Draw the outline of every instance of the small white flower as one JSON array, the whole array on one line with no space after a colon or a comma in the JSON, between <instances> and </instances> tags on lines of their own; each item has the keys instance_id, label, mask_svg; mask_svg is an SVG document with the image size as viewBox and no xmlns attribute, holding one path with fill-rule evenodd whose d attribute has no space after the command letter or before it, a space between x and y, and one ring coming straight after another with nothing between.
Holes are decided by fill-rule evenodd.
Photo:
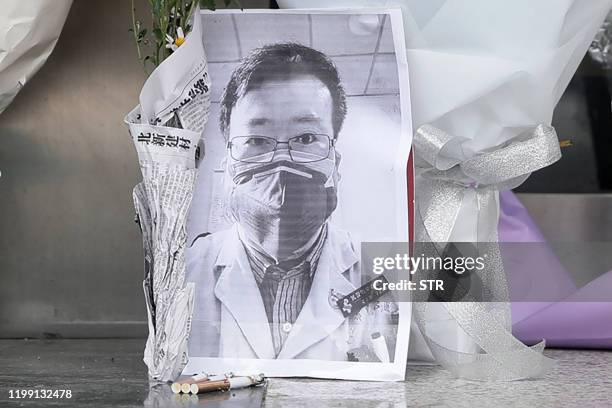
<instances>
[{"instance_id":1,"label":"small white flower","mask_svg":"<svg viewBox=\"0 0 612 408\"><path fill-rule=\"evenodd\" d=\"M179 47L174 44L175 40L168 34L166 34L166 46L164 46L168 49L170 49L173 51L174 51Z\"/></svg>"},{"instance_id":2,"label":"small white flower","mask_svg":"<svg viewBox=\"0 0 612 408\"><path fill-rule=\"evenodd\" d=\"M166 48L173 50L171 51L176 51L185 41L185 37L183 29L179 26L177 29L177 36L175 40L171 35L167 34L166 35Z\"/></svg>"}]
</instances>

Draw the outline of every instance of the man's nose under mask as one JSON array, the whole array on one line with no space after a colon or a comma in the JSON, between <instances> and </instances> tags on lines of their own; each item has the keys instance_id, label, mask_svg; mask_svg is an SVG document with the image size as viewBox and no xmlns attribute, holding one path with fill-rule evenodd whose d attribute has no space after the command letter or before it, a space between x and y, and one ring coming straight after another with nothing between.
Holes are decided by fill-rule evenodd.
<instances>
[{"instance_id":1,"label":"man's nose under mask","mask_svg":"<svg viewBox=\"0 0 612 408\"><path fill-rule=\"evenodd\" d=\"M247 242L279 261L289 258L311 241L335 209L337 204L337 193L331 175L314 170L308 166L286 161L282 161L253 168L234 177L234 187L230 197L229 207L233 217L240 225Z\"/></svg>"}]
</instances>

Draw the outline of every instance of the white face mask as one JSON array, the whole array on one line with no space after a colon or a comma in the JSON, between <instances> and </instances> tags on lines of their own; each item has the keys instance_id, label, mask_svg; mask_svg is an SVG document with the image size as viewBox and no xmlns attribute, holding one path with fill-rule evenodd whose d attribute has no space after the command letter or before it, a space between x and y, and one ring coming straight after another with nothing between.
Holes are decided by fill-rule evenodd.
<instances>
[{"instance_id":1,"label":"white face mask","mask_svg":"<svg viewBox=\"0 0 612 408\"><path fill-rule=\"evenodd\" d=\"M297 163L281 158L270 163L260 164L244 163L232 161L228 163L228 172L232 177L232 188L229 194L228 207L233 218L239 225L247 243L262 251L278 261L291 257L295 251L305 246L327 221L336 207L337 201L335 182L336 164L335 157L311 163Z\"/></svg>"}]
</instances>

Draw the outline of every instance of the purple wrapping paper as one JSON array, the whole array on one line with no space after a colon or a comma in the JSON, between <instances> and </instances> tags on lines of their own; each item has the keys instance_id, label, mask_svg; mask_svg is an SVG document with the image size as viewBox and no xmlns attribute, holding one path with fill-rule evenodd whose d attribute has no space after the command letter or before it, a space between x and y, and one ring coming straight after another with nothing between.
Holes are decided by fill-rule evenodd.
<instances>
[{"instance_id":1,"label":"purple wrapping paper","mask_svg":"<svg viewBox=\"0 0 612 408\"><path fill-rule=\"evenodd\" d=\"M568 273L551 250L539 254L538 259L519 259L519 253L515 254L510 250L502 248L510 294L514 335L527 344L534 344L545 338L548 347L581 348L595 348L612 349L612 270L581 288L577 288ZM499 238L501 242L547 242L525 208L511 191L500 192L501 207L499 225ZM525 294L526 287L532 292L530 298L557 299L553 302L516 302L519 293ZM609 302L594 302L593 300L609 299ZM532 291L538 291L536 296ZM523 266L530 265L529 269Z\"/></svg>"}]
</instances>

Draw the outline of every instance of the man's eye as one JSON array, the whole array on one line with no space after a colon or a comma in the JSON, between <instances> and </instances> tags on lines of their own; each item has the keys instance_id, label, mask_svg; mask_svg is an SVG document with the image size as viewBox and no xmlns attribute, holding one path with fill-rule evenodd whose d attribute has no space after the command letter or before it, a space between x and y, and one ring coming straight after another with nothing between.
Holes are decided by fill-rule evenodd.
<instances>
[{"instance_id":1,"label":"man's eye","mask_svg":"<svg viewBox=\"0 0 612 408\"><path fill-rule=\"evenodd\" d=\"M297 143L304 144L311 144L317 141L317 136L314 134L310 133L306 133L299 136L295 139Z\"/></svg>"},{"instance_id":2,"label":"man's eye","mask_svg":"<svg viewBox=\"0 0 612 408\"><path fill-rule=\"evenodd\" d=\"M250 137L245 140L244 144L250 146L261 146L267 144L267 140L263 138L257 137Z\"/></svg>"}]
</instances>

